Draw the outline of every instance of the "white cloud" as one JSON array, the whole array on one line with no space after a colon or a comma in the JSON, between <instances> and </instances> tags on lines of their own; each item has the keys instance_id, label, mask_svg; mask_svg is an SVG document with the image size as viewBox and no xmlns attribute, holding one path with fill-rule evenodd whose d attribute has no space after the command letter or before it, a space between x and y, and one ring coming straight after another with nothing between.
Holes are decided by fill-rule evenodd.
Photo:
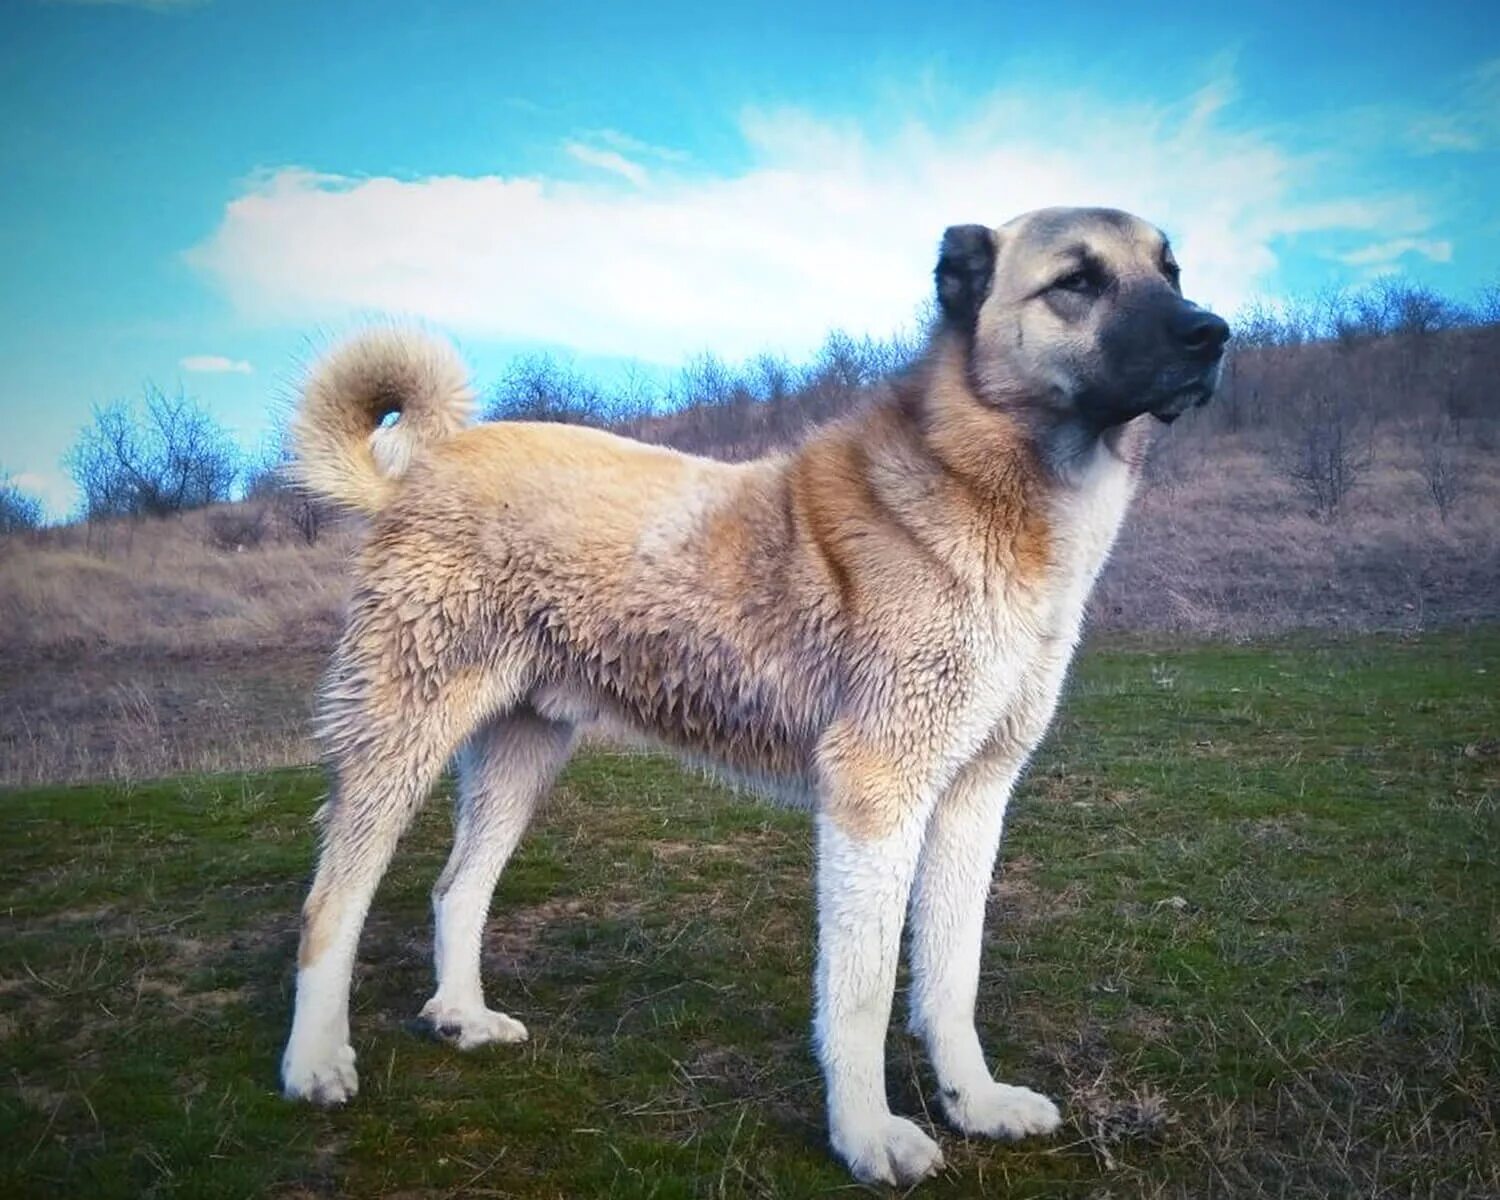
<instances>
[{"instance_id":1,"label":"white cloud","mask_svg":"<svg viewBox=\"0 0 1500 1200\"><path fill-rule=\"evenodd\" d=\"M1026 209L1052 204L1105 204L1133 210L1166 227L1176 243L1190 294L1229 312L1273 284L1283 239L1361 230L1389 238L1421 238L1433 224L1418 197L1331 194L1320 185L1320 162L1293 154L1268 133L1233 125L1233 88L1214 85L1171 105L1122 104L1087 95L995 94L958 127L939 129L916 119L881 133L793 110L746 112L739 123L752 163L736 173L716 176L659 166L648 174L636 161L576 142L566 148L574 158L623 176L636 186L527 177L338 178L289 167L256 179L228 206L216 232L187 256L247 317L270 322L308 323L371 310L417 315L469 336L553 341L586 352L673 362L700 348L735 357L767 348L802 354L832 328L884 333L904 323L930 292L934 249L945 225L971 221L998 223Z\"/></svg>"},{"instance_id":2,"label":"white cloud","mask_svg":"<svg viewBox=\"0 0 1500 1200\"><path fill-rule=\"evenodd\" d=\"M621 176L638 187L644 187L649 180L645 168L614 150L603 150L575 141L571 141L564 144L564 151L578 162Z\"/></svg>"},{"instance_id":3,"label":"white cloud","mask_svg":"<svg viewBox=\"0 0 1500 1200\"><path fill-rule=\"evenodd\" d=\"M1411 118L1406 130L1406 143L1415 152L1421 154L1436 154L1450 152L1473 152L1483 149L1484 139L1460 118L1450 115L1424 115Z\"/></svg>"},{"instance_id":4,"label":"white cloud","mask_svg":"<svg viewBox=\"0 0 1500 1200\"><path fill-rule=\"evenodd\" d=\"M184 357L178 363L182 370L193 373L227 373L252 374L254 369L248 361L231 359L225 356L213 355L196 355Z\"/></svg>"},{"instance_id":5,"label":"white cloud","mask_svg":"<svg viewBox=\"0 0 1500 1200\"><path fill-rule=\"evenodd\" d=\"M1345 264L1357 267L1387 267L1406 255L1415 254L1434 262L1450 262L1452 257L1452 243L1448 241L1405 237L1370 244L1336 256Z\"/></svg>"},{"instance_id":6,"label":"white cloud","mask_svg":"<svg viewBox=\"0 0 1500 1200\"><path fill-rule=\"evenodd\" d=\"M72 509L77 499L77 491L71 480L60 472L55 470L21 472L10 477L11 482L24 491L40 499L51 518L61 518Z\"/></svg>"},{"instance_id":7,"label":"white cloud","mask_svg":"<svg viewBox=\"0 0 1500 1200\"><path fill-rule=\"evenodd\" d=\"M664 147L648 143L617 130L606 128L591 131L588 136L593 140L602 142L621 152L638 156L646 156L673 162L683 162L689 160L690 155L679 149Z\"/></svg>"}]
</instances>

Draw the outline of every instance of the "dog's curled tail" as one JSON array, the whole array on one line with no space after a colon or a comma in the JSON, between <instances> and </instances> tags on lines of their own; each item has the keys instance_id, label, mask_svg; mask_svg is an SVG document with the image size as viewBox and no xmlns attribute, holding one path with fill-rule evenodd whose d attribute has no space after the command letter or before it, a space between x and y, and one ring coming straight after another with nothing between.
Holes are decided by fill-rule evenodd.
<instances>
[{"instance_id":1,"label":"dog's curled tail","mask_svg":"<svg viewBox=\"0 0 1500 1200\"><path fill-rule=\"evenodd\" d=\"M331 349L311 367L304 382L292 430L293 461L291 475L302 488L344 507L371 515L383 508L414 455L424 447L454 435L471 422L475 406L465 364L450 343L417 329L393 327L365 330ZM390 414L398 414L394 424L384 423Z\"/></svg>"}]
</instances>

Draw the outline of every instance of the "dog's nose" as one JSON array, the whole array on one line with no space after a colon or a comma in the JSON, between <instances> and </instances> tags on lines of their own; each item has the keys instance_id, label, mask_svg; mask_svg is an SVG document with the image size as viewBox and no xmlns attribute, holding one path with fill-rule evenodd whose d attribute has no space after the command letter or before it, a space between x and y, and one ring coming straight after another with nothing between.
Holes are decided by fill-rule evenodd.
<instances>
[{"instance_id":1,"label":"dog's nose","mask_svg":"<svg viewBox=\"0 0 1500 1200\"><path fill-rule=\"evenodd\" d=\"M1230 328L1224 320L1212 312L1191 308L1179 319L1177 332L1181 345L1188 351L1196 356L1211 358L1221 352L1230 335Z\"/></svg>"}]
</instances>

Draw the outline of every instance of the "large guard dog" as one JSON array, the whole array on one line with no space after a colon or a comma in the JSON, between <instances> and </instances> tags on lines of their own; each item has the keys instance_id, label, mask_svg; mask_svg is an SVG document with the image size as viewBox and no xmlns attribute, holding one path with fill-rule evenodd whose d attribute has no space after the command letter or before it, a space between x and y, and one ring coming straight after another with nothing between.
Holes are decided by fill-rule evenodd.
<instances>
[{"instance_id":1,"label":"large guard dog","mask_svg":"<svg viewBox=\"0 0 1500 1200\"><path fill-rule=\"evenodd\" d=\"M584 428L524 423L473 426L464 368L443 344L411 333L371 332L332 352L308 378L295 433L304 486L372 518L344 633L321 694L321 733L333 777L316 877L304 909L293 1025L282 1068L286 1095L336 1105L357 1090L347 1002L356 944L372 895L402 832L444 764L461 750L455 848L434 892L437 987L422 1016L460 1048L525 1039L521 1023L486 1006L480 980L480 939L496 880L582 728L640 734L814 807L817 847L816 1047L825 1075L831 1145L860 1181L910 1184L942 1167L938 1144L888 1107L883 1056L903 924L910 913L911 1028L927 1042L947 1119L965 1134L1009 1138L1055 1130L1059 1110L1041 1094L992 1079L973 1023L984 911L1009 792L1052 716L1091 588L1128 506L1150 415L1168 422L1212 393L1229 328L1181 296L1175 260L1161 232L1122 211L1048 209L1001 225L948 229L935 272L941 317L922 360L865 413L820 430L795 452L738 465L709 461Z\"/></svg>"}]
</instances>

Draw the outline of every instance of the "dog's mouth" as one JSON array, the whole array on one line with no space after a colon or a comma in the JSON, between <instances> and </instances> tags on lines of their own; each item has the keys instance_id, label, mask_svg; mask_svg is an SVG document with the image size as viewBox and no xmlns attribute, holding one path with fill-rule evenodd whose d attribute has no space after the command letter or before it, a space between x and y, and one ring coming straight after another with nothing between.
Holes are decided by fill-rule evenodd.
<instances>
[{"instance_id":1,"label":"dog's mouth","mask_svg":"<svg viewBox=\"0 0 1500 1200\"><path fill-rule=\"evenodd\" d=\"M1158 382L1160 400L1147 410L1164 424L1170 424L1192 408L1202 407L1212 398L1220 378L1222 358L1217 358L1206 368L1197 364L1187 372L1178 367L1167 372Z\"/></svg>"},{"instance_id":2,"label":"dog's mouth","mask_svg":"<svg viewBox=\"0 0 1500 1200\"><path fill-rule=\"evenodd\" d=\"M1164 424L1171 424L1190 409L1203 406L1212 398L1214 387L1206 381L1200 381L1178 389L1170 393L1165 400L1152 408L1150 413Z\"/></svg>"}]
</instances>

